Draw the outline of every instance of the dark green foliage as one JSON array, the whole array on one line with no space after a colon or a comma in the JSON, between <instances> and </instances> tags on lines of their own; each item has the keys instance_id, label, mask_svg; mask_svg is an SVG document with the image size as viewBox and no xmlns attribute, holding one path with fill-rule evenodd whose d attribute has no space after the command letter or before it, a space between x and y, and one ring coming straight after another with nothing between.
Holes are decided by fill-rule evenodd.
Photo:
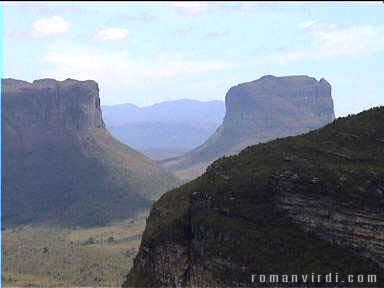
<instances>
[{"instance_id":1,"label":"dark green foliage","mask_svg":"<svg viewBox=\"0 0 384 288\"><path fill-rule=\"evenodd\" d=\"M279 197L288 192L315 199L327 200L351 211L368 211L374 213L383 213L384 205L383 189L384 185L384 107L377 107L359 114L338 119L321 129L299 136L286 138L246 148L236 156L224 157L214 162L203 176L179 188L164 194L153 206L143 238L139 254L124 286L136 286L167 285L166 279L152 271L156 265L151 257L154 247L164 247L170 243L187 247L190 257L189 264L210 275L202 285L215 286L235 286L247 284L251 274L302 274L311 273L324 274L337 272L341 275L370 273L378 275L379 285L384 285L384 270L376 261L361 255L359 251L324 240L321 231L315 233L306 231L301 225L295 224L277 204Z\"/></svg>"}]
</instances>

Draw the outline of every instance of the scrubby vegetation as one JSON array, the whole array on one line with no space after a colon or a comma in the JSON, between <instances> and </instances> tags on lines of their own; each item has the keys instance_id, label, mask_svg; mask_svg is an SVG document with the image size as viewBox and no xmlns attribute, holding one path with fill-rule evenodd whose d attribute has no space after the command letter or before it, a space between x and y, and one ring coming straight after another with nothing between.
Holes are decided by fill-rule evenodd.
<instances>
[{"instance_id":1,"label":"scrubby vegetation","mask_svg":"<svg viewBox=\"0 0 384 288\"><path fill-rule=\"evenodd\" d=\"M163 195L153 206L135 264L128 276L124 286L176 285L217 286L241 286L249 284L249 274L254 273L268 274L273 273L281 274L314 273L323 274L336 271L341 275L361 273L372 273L378 275L378 285L384 285L381 243L383 234L382 225L376 230L357 226L352 223L337 222L342 227L325 226L333 222L322 221L320 228L311 222L317 214L304 215L300 205L297 211L303 222L307 221L306 227L292 220L281 206L281 199L288 195L294 199L291 205L304 204L314 200L316 213L334 213L336 207L354 219L359 218L354 213L363 211L381 223L384 204L384 106L339 119L321 129L300 136L284 138L246 148L236 156L224 157L214 162L203 176ZM163 268L161 264L176 248L186 268L173 266ZM361 252L365 246L373 246L379 243L370 253L376 257L366 257ZM350 242L360 238L356 248L351 247ZM304 197L308 202L299 203L300 197ZM162 276L163 269L167 269L166 278ZM375 224L367 220L366 227Z\"/></svg>"},{"instance_id":2,"label":"scrubby vegetation","mask_svg":"<svg viewBox=\"0 0 384 288\"><path fill-rule=\"evenodd\" d=\"M136 255L142 232L144 228L147 214L142 214L137 218L114 223L104 227L69 229L45 226L22 226L2 232L3 246L3 261L2 282L3 286L20 286L24 287L39 286L47 287L92 286L117 287L122 284L124 276L132 264L133 257Z\"/></svg>"}]
</instances>

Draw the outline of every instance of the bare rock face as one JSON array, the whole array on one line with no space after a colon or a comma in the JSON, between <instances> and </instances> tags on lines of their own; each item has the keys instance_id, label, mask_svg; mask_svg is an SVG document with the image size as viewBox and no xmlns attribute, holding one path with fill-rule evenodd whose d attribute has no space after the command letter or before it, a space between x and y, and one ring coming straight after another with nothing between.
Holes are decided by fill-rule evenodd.
<instances>
[{"instance_id":1,"label":"bare rock face","mask_svg":"<svg viewBox=\"0 0 384 288\"><path fill-rule=\"evenodd\" d=\"M259 139L270 137L275 133L297 134L298 133L316 129L329 123L335 119L331 94L331 87L329 83L322 78L319 82L314 78L306 76L291 76L283 77L265 76L257 80L252 82L241 84L231 88L228 92L226 98L226 108L227 112L223 124L224 128L223 135L233 131L243 138L246 138L245 132L252 132L252 136Z\"/></svg>"},{"instance_id":2,"label":"bare rock face","mask_svg":"<svg viewBox=\"0 0 384 288\"><path fill-rule=\"evenodd\" d=\"M114 219L131 216L149 206L151 201L170 188L177 184L176 178L161 168L155 163L138 152L124 145L113 138L105 128L100 108L99 90L96 81L78 81L70 79L63 81L48 79L37 80L32 83L6 78L2 83L2 103L3 143L2 147L3 171L2 175L3 185L3 210L5 214L3 223L7 225L45 222L66 225L95 225L104 224Z\"/></svg>"},{"instance_id":3,"label":"bare rock face","mask_svg":"<svg viewBox=\"0 0 384 288\"><path fill-rule=\"evenodd\" d=\"M164 160L159 162L165 167L173 171L181 177L187 179L199 176L212 161L224 155L229 155L237 153L242 149L248 146L278 138L297 135L319 128L331 122L335 118L331 93L331 85L324 79L318 81L314 78L306 76L295 76L277 77L268 75L254 81L237 85L229 89L226 98L226 113L223 123L211 137L202 145L180 157Z\"/></svg>"},{"instance_id":4,"label":"bare rock face","mask_svg":"<svg viewBox=\"0 0 384 288\"><path fill-rule=\"evenodd\" d=\"M53 79L46 79L36 80L32 83L11 79L5 79L3 92L5 95L12 94L12 100L6 103L7 115L16 121L16 123L12 122L13 126L23 125L47 128L55 129L82 130L96 128L103 128L104 124L101 115L98 85L95 81L78 81L70 79L60 82Z\"/></svg>"}]
</instances>

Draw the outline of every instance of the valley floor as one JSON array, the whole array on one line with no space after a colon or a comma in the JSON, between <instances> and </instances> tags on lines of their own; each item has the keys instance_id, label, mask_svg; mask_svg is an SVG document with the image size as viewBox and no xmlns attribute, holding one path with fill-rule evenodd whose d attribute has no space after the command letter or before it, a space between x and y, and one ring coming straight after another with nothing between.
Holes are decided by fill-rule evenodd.
<instances>
[{"instance_id":1,"label":"valley floor","mask_svg":"<svg viewBox=\"0 0 384 288\"><path fill-rule=\"evenodd\" d=\"M131 266L138 249L146 220L147 212L134 219L129 219L102 227L90 228L66 229L56 227L38 226L23 226L2 231L2 250L3 256L2 287L28 287L35 286L44 287L93 286L116 287L121 285Z\"/></svg>"}]
</instances>

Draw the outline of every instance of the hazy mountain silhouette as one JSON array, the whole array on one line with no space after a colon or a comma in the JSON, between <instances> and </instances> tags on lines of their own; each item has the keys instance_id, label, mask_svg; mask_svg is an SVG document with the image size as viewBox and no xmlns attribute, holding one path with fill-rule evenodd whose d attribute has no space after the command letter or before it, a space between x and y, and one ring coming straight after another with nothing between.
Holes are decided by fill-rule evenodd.
<instances>
[{"instance_id":1,"label":"hazy mountain silhouette","mask_svg":"<svg viewBox=\"0 0 384 288\"><path fill-rule=\"evenodd\" d=\"M181 99L182 100L168 101L141 108L131 104L123 104L111 106L102 106L103 115L107 127L113 135L121 141L143 152L154 159L162 159L182 154L200 145L215 131L222 121L225 111L225 107L223 101L211 101L203 102L195 100Z\"/></svg>"}]
</instances>

